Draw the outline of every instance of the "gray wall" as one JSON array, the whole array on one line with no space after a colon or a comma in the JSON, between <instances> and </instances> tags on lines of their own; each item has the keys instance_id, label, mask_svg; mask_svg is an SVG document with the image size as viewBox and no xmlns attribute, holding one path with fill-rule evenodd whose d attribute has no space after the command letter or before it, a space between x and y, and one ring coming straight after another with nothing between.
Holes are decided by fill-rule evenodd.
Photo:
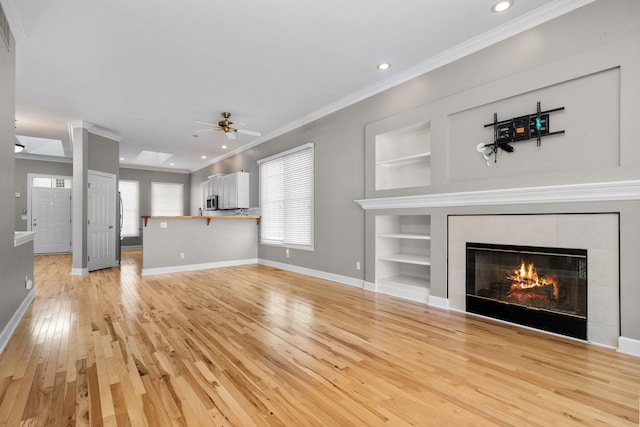
<instances>
[{"instance_id":1,"label":"gray wall","mask_svg":"<svg viewBox=\"0 0 640 427\"><path fill-rule=\"evenodd\" d=\"M51 161L26 159L16 159L15 166L15 192L21 192L21 197L15 199L15 230L27 230L27 222L21 219L23 209L27 209L28 203L27 196L28 174L45 174L65 176L72 176L73 172L72 163ZM190 187L189 174L126 168L117 168L119 179L128 180L135 180L140 182L140 215L149 215L151 210L150 190L151 182L159 182L182 183L185 187L184 212L188 214ZM142 244L142 237L137 238L126 238L122 241L123 246L134 246ZM106 171L108 165L101 165L94 162L91 169L114 173L112 168ZM107 141L107 147L101 147L108 149L113 142Z\"/></svg>"},{"instance_id":2,"label":"gray wall","mask_svg":"<svg viewBox=\"0 0 640 427\"><path fill-rule=\"evenodd\" d=\"M30 247L32 255L32 242L15 248L14 239L15 223L14 219L15 205L15 191L14 181L15 159L14 151L15 137L14 123L15 115L15 42L12 38L10 45L10 50L6 49L4 42L0 40L0 95L0 150L0 300L0 331L5 333L12 332L5 329L11 319L25 299L28 293L25 287L25 276L33 279L33 257L26 255Z\"/></svg>"},{"instance_id":3,"label":"gray wall","mask_svg":"<svg viewBox=\"0 0 640 427\"><path fill-rule=\"evenodd\" d=\"M61 162L45 161L17 158L15 161L15 192L20 192L20 197L15 199L15 230L28 230L28 225L27 221L21 219L24 210L28 209L28 174L39 174L48 175L67 176L72 177L73 171L71 162Z\"/></svg>"},{"instance_id":4,"label":"gray wall","mask_svg":"<svg viewBox=\"0 0 640 427\"><path fill-rule=\"evenodd\" d=\"M178 183L184 185L184 196L183 207L185 215L189 215L190 209L190 196L191 192L190 175L185 173L180 173L126 168L120 168L120 180L126 180L139 181L139 190L140 198L139 207L140 215L151 215L151 182ZM131 237L123 239L122 246L136 246L142 244L142 231L140 237L136 238Z\"/></svg>"},{"instance_id":5,"label":"gray wall","mask_svg":"<svg viewBox=\"0 0 640 427\"><path fill-rule=\"evenodd\" d=\"M244 169L251 173L251 206L258 204L258 178L256 160L308 142L315 142L315 251L293 251L288 259L281 248L259 246L260 258L374 282L374 258L373 219L378 212L363 212L353 201L360 198L468 191L635 179L640 179L640 143L635 124L640 113L640 1L619 0L612 9L609 2L596 2L469 56L400 85L192 174L192 186L196 186L209 175ZM447 215L458 214L592 212L621 212L621 266L622 336L640 340L640 282L635 276L635 258L640 252L639 204L635 202L620 203L564 204L549 206L490 207L416 210L432 215L432 294L446 298L446 233ZM410 113L417 108L432 125L432 184L428 188L376 191L372 187L371 139L364 137L367 124ZM551 117L551 130L567 129L566 135L543 140L541 148L536 147L535 141L519 143L514 154L502 154L497 164L487 167L475 148L479 142L492 142L492 133L483 128L497 110L503 119L534 112L537 99L543 102L543 108L566 106L566 111ZM355 261L364 261L365 271L355 271Z\"/></svg>"}]
</instances>

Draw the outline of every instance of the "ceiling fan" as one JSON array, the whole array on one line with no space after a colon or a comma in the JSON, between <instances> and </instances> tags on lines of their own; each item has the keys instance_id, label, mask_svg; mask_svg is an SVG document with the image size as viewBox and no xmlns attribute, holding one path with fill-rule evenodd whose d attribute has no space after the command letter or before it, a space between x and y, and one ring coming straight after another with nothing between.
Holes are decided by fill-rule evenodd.
<instances>
[{"instance_id":1,"label":"ceiling fan","mask_svg":"<svg viewBox=\"0 0 640 427\"><path fill-rule=\"evenodd\" d=\"M225 135L230 139L236 139L236 133L245 134L255 136L261 136L260 132L244 129L240 129L233 126L234 122L230 121L231 113L227 112L222 112L221 114L224 120L221 120L216 124L198 121L195 123L205 124L203 125L213 126L213 128L203 129L194 131L194 135L198 133L213 131L224 131Z\"/></svg>"}]
</instances>

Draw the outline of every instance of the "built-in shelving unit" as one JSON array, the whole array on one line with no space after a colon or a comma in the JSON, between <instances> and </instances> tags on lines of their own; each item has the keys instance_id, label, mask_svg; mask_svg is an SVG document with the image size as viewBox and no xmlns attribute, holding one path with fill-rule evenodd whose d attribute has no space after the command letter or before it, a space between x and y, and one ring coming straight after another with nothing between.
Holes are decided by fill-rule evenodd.
<instances>
[{"instance_id":1,"label":"built-in shelving unit","mask_svg":"<svg viewBox=\"0 0 640 427\"><path fill-rule=\"evenodd\" d=\"M376 220L376 266L375 270L376 278L376 291L417 301L428 302L430 283L430 251L431 243L429 215L377 215Z\"/></svg>"},{"instance_id":2,"label":"built-in shelving unit","mask_svg":"<svg viewBox=\"0 0 640 427\"><path fill-rule=\"evenodd\" d=\"M375 191L431 185L431 136L430 122L419 124L375 135Z\"/></svg>"}]
</instances>

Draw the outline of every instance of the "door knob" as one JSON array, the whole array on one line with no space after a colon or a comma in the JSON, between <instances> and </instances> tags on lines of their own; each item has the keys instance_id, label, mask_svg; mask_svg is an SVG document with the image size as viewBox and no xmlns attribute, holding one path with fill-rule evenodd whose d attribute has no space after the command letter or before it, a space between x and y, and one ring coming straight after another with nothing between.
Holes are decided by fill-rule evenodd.
<instances>
[{"instance_id":1,"label":"door knob","mask_svg":"<svg viewBox=\"0 0 640 427\"><path fill-rule=\"evenodd\" d=\"M109 229L113 229L113 225L109 225L108 228Z\"/></svg>"}]
</instances>

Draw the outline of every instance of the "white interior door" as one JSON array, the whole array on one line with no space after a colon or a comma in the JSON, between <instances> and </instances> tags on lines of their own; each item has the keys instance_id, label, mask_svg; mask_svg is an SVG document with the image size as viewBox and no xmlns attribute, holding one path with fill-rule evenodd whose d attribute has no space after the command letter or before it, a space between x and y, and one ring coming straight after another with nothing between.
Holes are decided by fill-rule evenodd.
<instances>
[{"instance_id":1,"label":"white interior door","mask_svg":"<svg viewBox=\"0 0 640 427\"><path fill-rule=\"evenodd\" d=\"M34 187L31 191L31 230L36 232L34 243L34 254L67 252L71 252L71 190L67 188L38 188Z\"/></svg>"},{"instance_id":2,"label":"white interior door","mask_svg":"<svg viewBox=\"0 0 640 427\"><path fill-rule=\"evenodd\" d=\"M116 223L115 219L116 187L116 180L115 175L89 171L88 177L88 211L87 238L88 262L87 266L89 271L112 267L116 265L116 250L115 241Z\"/></svg>"}]
</instances>

